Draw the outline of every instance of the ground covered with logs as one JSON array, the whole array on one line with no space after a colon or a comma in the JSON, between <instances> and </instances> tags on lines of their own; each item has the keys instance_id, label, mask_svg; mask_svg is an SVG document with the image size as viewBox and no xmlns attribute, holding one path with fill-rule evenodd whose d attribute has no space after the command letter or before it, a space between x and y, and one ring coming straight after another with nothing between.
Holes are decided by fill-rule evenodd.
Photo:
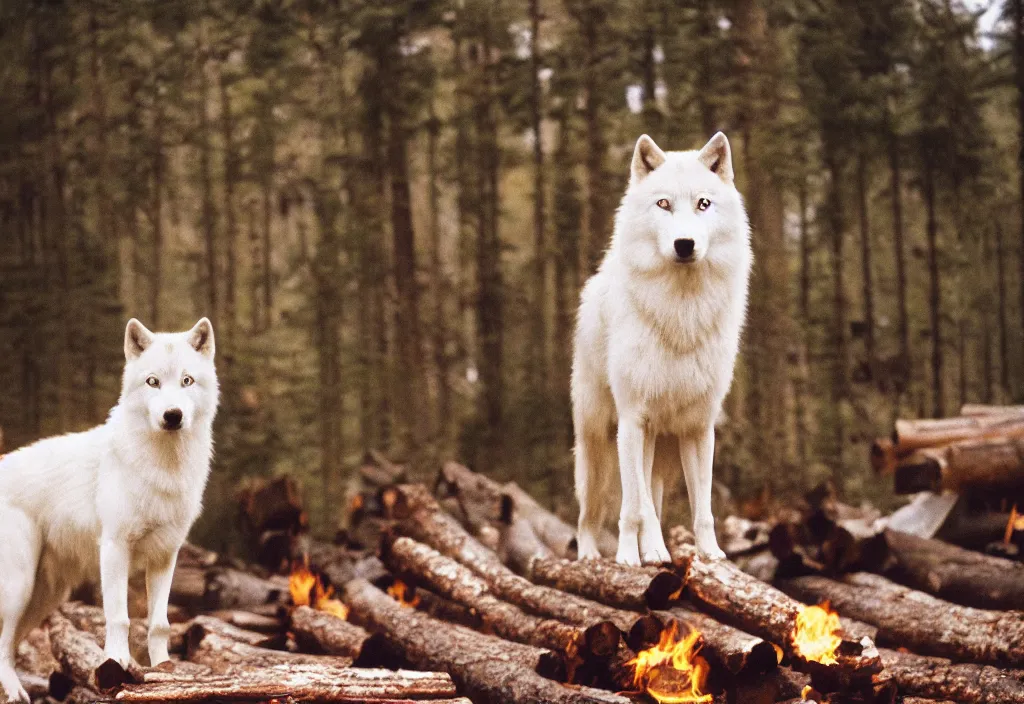
<instances>
[{"instance_id":1,"label":"ground covered with logs","mask_svg":"<svg viewBox=\"0 0 1024 704\"><path fill-rule=\"evenodd\" d=\"M144 607L131 624L134 664L126 670L103 657L103 614L88 598L66 604L18 648L18 668L27 689L36 700L151 702L241 701L554 703L703 702L755 704L780 702L1024 704L1024 564L901 532L838 503L827 490L807 496L801 514L770 524L726 522L733 530L722 543L731 559L711 562L695 551L689 531L678 526L666 532L673 563L632 569L607 560L575 562L574 529L513 484L503 485L453 462L443 466L432 486L408 482L405 470L377 455L361 471L362 489L352 497L348 524L333 543L310 541L296 488L286 479L246 489L242 507L259 564L243 564L188 544L181 553L172 591L172 662L153 668L146 663ZM610 534L602 542L614 551Z\"/></svg>"}]
</instances>

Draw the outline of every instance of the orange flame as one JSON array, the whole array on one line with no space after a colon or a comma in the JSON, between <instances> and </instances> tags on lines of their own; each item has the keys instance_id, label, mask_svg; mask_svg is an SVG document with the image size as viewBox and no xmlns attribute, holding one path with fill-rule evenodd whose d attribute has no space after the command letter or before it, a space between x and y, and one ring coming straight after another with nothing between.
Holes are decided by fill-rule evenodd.
<instances>
[{"instance_id":1,"label":"orange flame","mask_svg":"<svg viewBox=\"0 0 1024 704\"><path fill-rule=\"evenodd\" d=\"M813 696L814 696L816 692L814 688L810 685L805 685L802 690L801 695L801 700L808 702L814 702Z\"/></svg>"},{"instance_id":2,"label":"orange flame","mask_svg":"<svg viewBox=\"0 0 1024 704\"><path fill-rule=\"evenodd\" d=\"M387 589L387 593L400 603L403 606L413 608L420 604L420 597L414 593L413 589L400 580L396 579Z\"/></svg>"},{"instance_id":3,"label":"orange flame","mask_svg":"<svg viewBox=\"0 0 1024 704\"><path fill-rule=\"evenodd\" d=\"M798 653L806 660L818 662L825 665L837 664L836 651L843 639L837 634L840 628L839 615L831 610L828 601L819 606L805 606L797 616L795 629L793 635L793 643Z\"/></svg>"},{"instance_id":4,"label":"orange flame","mask_svg":"<svg viewBox=\"0 0 1024 704\"><path fill-rule=\"evenodd\" d=\"M332 586L325 587L319 575L315 575L305 563L293 570L289 578L289 589L293 604L297 606L310 606L318 610L330 613L342 619L347 619L348 609L341 601L333 597L334 591Z\"/></svg>"},{"instance_id":5,"label":"orange flame","mask_svg":"<svg viewBox=\"0 0 1024 704\"><path fill-rule=\"evenodd\" d=\"M713 702L712 695L703 693L710 668L706 660L698 654L702 645L700 632L691 629L684 639L679 640L679 624L674 621L661 633L657 646L638 652L636 658L627 663L634 666L634 684L662 704L689 704Z\"/></svg>"},{"instance_id":6,"label":"orange flame","mask_svg":"<svg viewBox=\"0 0 1024 704\"><path fill-rule=\"evenodd\" d=\"M1007 524L1003 542L1010 545L1014 531L1024 531L1024 514L1018 512L1016 503L1012 508L1009 520Z\"/></svg>"}]
</instances>

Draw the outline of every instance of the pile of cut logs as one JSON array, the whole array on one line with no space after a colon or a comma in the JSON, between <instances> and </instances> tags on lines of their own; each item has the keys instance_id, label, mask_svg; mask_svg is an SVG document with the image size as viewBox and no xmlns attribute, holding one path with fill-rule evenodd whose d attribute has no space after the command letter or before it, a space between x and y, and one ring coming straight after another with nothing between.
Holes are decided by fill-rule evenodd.
<instances>
[{"instance_id":1,"label":"pile of cut logs","mask_svg":"<svg viewBox=\"0 0 1024 704\"><path fill-rule=\"evenodd\" d=\"M897 420L891 437L878 439L872 446L871 463L879 474L892 475L896 494L914 494L920 492L958 498L956 511L952 499L944 505L946 513L933 525L939 536L951 542L1008 557L1024 558L1024 524L1016 507L1024 507L1024 407L968 404L962 408L960 416L941 419ZM940 506L943 502L936 500L933 505Z\"/></svg>"},{"instance_id":2,"label":"pile of cut logs","mask_svg":"<svg viewBox=\"0 0 1024 704\"><path fill-rule=\"evenodd\" d=\"M823 545L853 525L827 492L816 498L815 535L747 527L744 537L723 541L739 558L788 550L800 559L774 559L773 584L743 571L735 561L709 561L696 552L686 529L668 531L672 564L631 569L608 560L577 562L572 528L514 484L503 485L453 462L442 468L433 487L406 483L403 469L378 458L362 470L363 487L350 500L351 515L336 544L274 537L274 544L301 546L288 574L274 574L259 566L237 564L191 545L182 551L172 592L172 663L146 668L144 619L132 620L133 652L141 664L125 669L102 657L102 609L79 602L68 603L19 647L18 666L31 695L73 702L318 701L530 703L729 702L748 704L783 702L954 702L1024 704L1024 565L889 531L851 539L862 551L857 559L835 560ZM824 534L816 552L807 547Z\"/></svg>"}]
</instances>

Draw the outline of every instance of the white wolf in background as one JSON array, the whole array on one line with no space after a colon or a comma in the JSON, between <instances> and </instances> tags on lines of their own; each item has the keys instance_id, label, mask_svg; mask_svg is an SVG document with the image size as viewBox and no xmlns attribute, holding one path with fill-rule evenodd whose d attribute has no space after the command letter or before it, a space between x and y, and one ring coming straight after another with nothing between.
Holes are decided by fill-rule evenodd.
<instances>
[{"instance_id":1,"label":"white wolf in background","mask_svg":"<svg viewBox=\"0 0 1024 704\"><path fill-rule=\"evenodd\" d=\"M575 342L572 382L576 487L580 510L578 541L580 559L598 557L596 534L602 525L618 469L622 490L617 561L632 565L669 561L660 523L665 482L681 466L687 484L697 548L709 557L724 557L715 537L711 503L714 424L731 383L747 302L748 282L752 261L748 219L734 180L730 145L724 134L718 132L700 151L664 152L646 135L640 137L633 153L630 182L616 216L613 239L599 270L582 291Z\"/></svg>"},{"instance_id":2,"label":"white wolf in background","mask_svg":"<svg viewBox=\"0 0 1024 704\"><path fill-rule=\"evenodd\" d=\"M9 700L29 702L13 668L17 643L55 609L82 582L99 576L106 622L105 654L125 666L129 663L128 581L130 573L144 570L148 595L150 660L153 666L168 659L168 601L177 554L199 512L212 456L212 426L218 402L218 384L214 364L214 335L211 323L205 317L186 333L152 333L134 318L127 324L124 345L126 359L121 396L105 424L88 431L46 439L7 455L0 462L0 686Z\"/></svg>"}]
</instances>

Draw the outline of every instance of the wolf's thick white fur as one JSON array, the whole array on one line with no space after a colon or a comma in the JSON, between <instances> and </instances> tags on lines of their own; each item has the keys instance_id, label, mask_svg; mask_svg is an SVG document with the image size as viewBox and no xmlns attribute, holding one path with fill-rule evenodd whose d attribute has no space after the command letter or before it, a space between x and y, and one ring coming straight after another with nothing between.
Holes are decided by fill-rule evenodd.
<instances>
[{"instance_id":1,"label":"wolf's thick white fur","mask_svg":"<svg viewBox=\"0 0 1024 704\"><path fill-rule=\"evenodd\" d=\"M152 665L168 659L167 603L177 554L201 508L212 452L212 425L218 402L218 384L214 366L214 338L211 323L204 318L186 333L152 333L134 319L127 326L125 338L126 361L120 398L105 424L88 431L44 439L0 459L0 686L10 701L29 701L14 671L15 649L19 641L53 611L82 581L100 579L106 623L105 655L127 666L129 659L128 579L131 572L145 571L148 596L149 626L148 650Z\"/></svg>"},{"instance_id":2,"label":"wolf's thick white fur","mask_svg":"<svg viewBox=\"0 0 1024 704\"><path fill-rule=\"evenodd\" d=\"M683 471L688 490L697 548L710 557L724 557L716 541L711 505L714 423L730 386L747 304L748 280L752 262L748 219L734 180L730 145L724 134L718 133L699 151L664 153L646 134L639 139L634 150L630 182L617 213L613 238L602 264L582 292L575 341L572 380L576 488L580 509L578 540L580 558L598 557L597 535L616 489L616 473L622 482L617 561L633 565L669 560L660 523L665 481Z\"/></svg>"}]
</instances>

